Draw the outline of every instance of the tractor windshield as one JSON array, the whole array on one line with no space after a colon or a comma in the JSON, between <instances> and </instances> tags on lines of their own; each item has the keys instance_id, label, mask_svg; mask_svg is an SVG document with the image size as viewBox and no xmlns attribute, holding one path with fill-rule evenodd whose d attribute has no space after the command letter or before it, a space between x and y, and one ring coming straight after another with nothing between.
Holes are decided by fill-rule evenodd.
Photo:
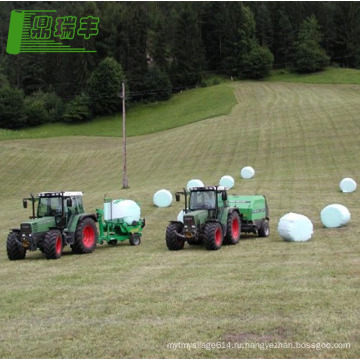
<instances>
[{"instance_id":1,"label":"tractor windshield","mask_svg":"<svg viewBox=\"0 0 360 360\"><path fill-rule=\"evenodd\" d=\"M192 191L190 197L190 209L192 210L211 209L215 209L216 205L215 191Z\"/></svg>"},{"instance_id":2,"label":"tractor windshield","mask_svg":"<svg viewBox=\"0 0 360 360\"><path fill-rule=\"evenodd\" d=\"M38 211L38 217L53 216L61 214L62 210L62 198L58 197L41 197L39 198Z\"/></svg>"}]
</instances>

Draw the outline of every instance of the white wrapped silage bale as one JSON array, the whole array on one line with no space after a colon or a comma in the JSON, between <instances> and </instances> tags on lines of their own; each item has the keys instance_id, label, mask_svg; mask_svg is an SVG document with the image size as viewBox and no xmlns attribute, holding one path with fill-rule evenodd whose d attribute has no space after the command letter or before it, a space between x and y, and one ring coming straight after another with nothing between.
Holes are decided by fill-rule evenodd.
<instances>
[{"instance_id":1,"label":"white wrapped silage bale","mask_svg":"<svg viewBox=\"0 0 360 360\"><path fill-rule=\"evenodd\" d=\"M325 227L332 228L339 227L345 225L350 221L351 215L349 211L345 206L338 204L332 204L327 206L321 211L320 215L322 223Z\"/></svg>"},{"instance_id":2,"label":"white wrapped silage bale","mask_svg":"<svg viewBox=\"0 0 360 360\"><path fill-rule=\"evenodd\" d=\"M282 238L287 241L292 241L299 242L306 241L310 239L313 233L313 225L309 218L303 215L290 212L292 213L287 214L280 218L278 225L278 232L281 237Z\"/></svg>"},{"instance_id":3,"label":"white wrapped silage bale","mask_svg":"<svg viewBox=\"0 0 360 360\"><path fill-rule=\"evenodd\" d=\"M173 198L171 192L165 189L160 189L162 190L159 190L154 194L153 199L154 204L159 207L167 207L171 205L173 200Z\"/></svg>"},{"instance_id":4,"label":"white wrapped silage bale","mask_svg":"<svg viewBox=\"0 0 360 360\"><path fill-rule=\"evenodd\" d=\"M193 187L203 187L204 185L204 184L201 180L197 179L191 179L193 180L189 180L187 184L187 190L188 190Z\"/></svg>"},{"instance_id":5,"label":"white wrapped silage bale","mask_svg":"<svg viewBox=\"0 0 360 360\"><path fill-rule=\"evenodd\" d=\"M221 186L227 187L229 189L233 188L235 183L234 178L228 175L225 175L220 179L219 184Z\"/></svg>"},{"instance_id":6,"label":"white wrapped silage bale","mask_svg":"<svg viewBox=\"0 0 360 360\"><path fill-rule=\"evenodd\" d=\"M134 221L138 222L140 218L141 214L141 210L138 204L131 200L123 200L113 200L109 202L104 202L104 220L123 219L130 226Z\"/></svg>"},{"instance_id":7,"label":"white wrapped silage bale","mask_svg":"<svg viewBox=\"0 0 360 360\"><path fill-rule=\"evenodd\" d=\"M249 179L253 177L254 177L255 173L255 171L251 166L247 166L243 168L242 169L240 173L241 177L245 179Z\"/></svg>"},{"instance_id":8,"label":"white wrapped silage bale","mask_svg":"<svg viewBox=\"0 0 360 360\"><path fill-rule=\"evenodd\" d=\"M177 220L178 221L183 223L185 221L183 220L184 214L184 210L182 210L178 213Z\"/></svg>"},{"instance_id":9,"label":"white wrapped silage bale","mask_svg":"<svg viewBox=\"0 0 360 360\"><path fill-rule=\"evenodd\" d=\"M346 178L342 179L339 185L342 192L347 193L349 193L355 191L357 186L356 182L351 178Z\"/></svg>"}]
</instances>

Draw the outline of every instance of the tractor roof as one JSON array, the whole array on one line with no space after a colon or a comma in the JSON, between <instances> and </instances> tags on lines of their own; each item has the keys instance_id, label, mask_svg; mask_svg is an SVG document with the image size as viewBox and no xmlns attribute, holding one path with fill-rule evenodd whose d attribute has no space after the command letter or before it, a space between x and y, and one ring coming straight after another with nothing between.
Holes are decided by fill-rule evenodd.
<instances>
[{"instance_id":1,"label":"tractor roof","mask_svg":"<svg viewBox=\"0 0 360 360\"><path fill-rule=\"evenodd\" d=\"M206 186L202 187L193 187L188 190L193 191L216 191L214 190L221 191L228 190L228 188L223 186Z\"/></svg>"},{"instance_id":2,"label":"tractor roof","mask_svg":"<svg viewBox=\"0 0 360 360\"><path fill-rule=\"evenodd\" d=\"M37 195L40 197L61 197L78 196L83 196L83 193L80 191L53 191L51 192L42 192Z\"/></svg>"}]
</instances>

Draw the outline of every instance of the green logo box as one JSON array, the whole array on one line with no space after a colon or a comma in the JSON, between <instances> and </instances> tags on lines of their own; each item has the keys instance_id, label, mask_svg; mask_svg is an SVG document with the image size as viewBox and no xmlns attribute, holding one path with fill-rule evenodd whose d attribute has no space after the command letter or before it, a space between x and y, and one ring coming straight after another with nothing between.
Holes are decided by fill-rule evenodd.
<instances>
[{"instance_id":1,"label":"green logo box","mask_svg":"<svg viewBox=\"0 0 360 360\"><path fill-rule=\"evenodd\" d=\"M21 53L55 53L92 53L96 50L88 50L85 48L79 48L64 44L59 40L72 40L77 36L81 37L86 40L98 34L99 17L90 16L78 18L70 15L54 18L53 15L57 10L12 10L10 20L7 48L7 53L15 55Z\"/></svg>"}]
</instances>

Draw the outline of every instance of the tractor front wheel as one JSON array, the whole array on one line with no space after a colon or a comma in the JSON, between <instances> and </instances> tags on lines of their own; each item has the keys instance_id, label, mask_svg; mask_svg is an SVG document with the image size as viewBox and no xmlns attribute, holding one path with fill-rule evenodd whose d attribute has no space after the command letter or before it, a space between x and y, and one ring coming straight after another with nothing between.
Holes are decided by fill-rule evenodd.
<instances>
[{"instance_id":1,"label":"tractor front wheel","mask_svg":"<svg viewBox=\"0 0 360 360\"><path fill-rule=\"evenodd\" d=\"M223 233L221 224L216 222L210 222L212 223L208 223L205 225L204 234L204 242L206 249L211 250L217 250L222 246L223 242Z\"/></svg>"},{"instance_id":2,"label":"tractor front wheel","mask_svg":"<svg viewBox=\"0 0 360 360\"><path fill-rule=\"evenodd\" d=\"M234 245L238 243L239 242L241 226L240 218L238 213L234 211L230 214L229 214L227 222L227 233L225 239L226 244Z\"/></svg>"},{"instance_id":3,"label":"tractor front wheel","mask_svg":"<svg viewBox=\"0 0 360 360\"><path fill-rule=\"evenodd\" d=\"M62 237L60 231L56 230L49 230L45 235L43 242L43 247L44 253L47 259L58 259L60 258L62 254L63 246Z\"/></svg>"},{"instance_id":4,"label":"tractor front wheel","mask_svg":"<svg viewBox=\"0 0 360 360\"><path fill-rule=\"evenodd\" d=\"M20 238L19 234L13 231L11 232L10 232L7 238L7 252L9 260L20 260L25 258L26 254L26 250L20 243Z\"/></svg>"},{"instance_id":5,"label":"tractor front wheel","mask_svg":"<svg viewBox=\"0 0 360 360\"><path fill-rule=\"evenodd\" d=\"M178 251L176 250L181 250L185 247L184 246L185 241L177 236L177 233L181 233L182 229L182 225L178 223L170 223L167 228L166 231L166 243L169 250Z\"/></svg>"},{"instance_id":6,"label":"tractor front wheel","mask_svg":"<svg viewBox=\"0 0 360 360\"><path fill-rule=\"evenodd\" d=\"M89 217L79 221L75 233L75 240L72 248L73 252L78 253L90 253L94 251L98 237L98 234L95 222L92 218Z\"/></svg>"}]
</instances>

